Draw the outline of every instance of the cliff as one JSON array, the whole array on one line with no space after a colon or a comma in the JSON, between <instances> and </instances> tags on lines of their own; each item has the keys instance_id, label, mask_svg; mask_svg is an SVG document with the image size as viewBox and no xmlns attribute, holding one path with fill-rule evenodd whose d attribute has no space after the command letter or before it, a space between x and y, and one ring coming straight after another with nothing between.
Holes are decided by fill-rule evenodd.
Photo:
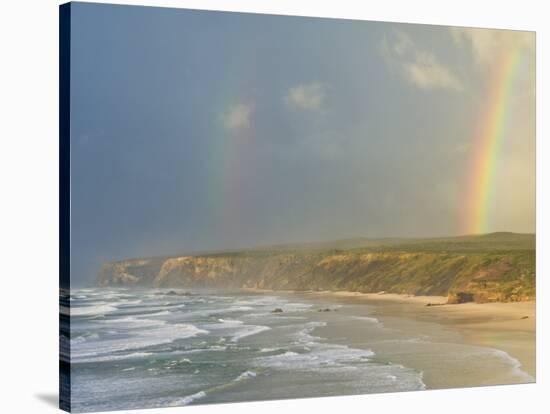
<instances>
[{"instance_id":1,"label":"cliff","mask_svg":"<svg viewBox=\"0 0 550 414\"><path fill-rule=\"evenodd\" d=\"M161 258L127 260L105 264L99 273L99 283L103 286L111 285L197 288L201 287L220 288L257 288L283 290L342 290L364 292L386 292L419 295L449 295L449 302L478 301L521 301L535 299L535 258L534 235L515 235L511 233L498 233L484 236L436 239L381 239L373 241L360 240L355 248L350 241L334 242L331 246L346 247L329 249L329 245L283 246L234 252Z\"/></svg>"}]
</instances>

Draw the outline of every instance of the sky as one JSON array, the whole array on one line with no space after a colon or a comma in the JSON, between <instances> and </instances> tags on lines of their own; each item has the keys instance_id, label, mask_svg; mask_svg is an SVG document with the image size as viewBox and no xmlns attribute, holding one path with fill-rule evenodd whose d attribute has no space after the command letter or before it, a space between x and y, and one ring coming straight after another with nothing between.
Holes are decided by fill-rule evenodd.
<instances>
[{"instance_id":1,"label":"sky","mask_svg":"<svg viewBox=\"0 0 550 414\"><path fill-rule=\"evenodd\" d=\"M71 274L73 285L92 285L103 261L295 242L320 241L358 237L422 237L470 234L478 228L467 223L483 221L483 231L535 232L535 35L531 32L480 29L159 8L73 3L71 29ZM486 182L482 190L486 197L474 196L474 182ZM491 164L486 180L477 180L478 171ZM515 56L513 71L504 71L511 55Z\"/></svg>"}]
</instances>

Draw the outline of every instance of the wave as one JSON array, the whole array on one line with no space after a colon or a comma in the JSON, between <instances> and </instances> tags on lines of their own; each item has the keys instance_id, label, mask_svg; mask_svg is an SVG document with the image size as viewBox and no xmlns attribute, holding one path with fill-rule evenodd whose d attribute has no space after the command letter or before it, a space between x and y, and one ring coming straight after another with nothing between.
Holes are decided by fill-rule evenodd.
<instances>
[{"instance_id":1,"label":"wave","mask_svg":"<svg viewBox=\"0 0 550 414\"><path fill-rule=\"evenodd\" d=\"M297 312L310 309L314 306L308 303L294 302L289 301L289 300L274 296L259 296L257 297L252 297L238 300L233 302L234 305L247 306L261 307L270 308L279 307L289 312ZM341 305L336 305L333 307L341 307Z\"/></svg>"},{"instance_id":2,"label":"wave","mask_svg":"<svg viewBox=\"0 0 550 414\"><path fill-rule=\"evenodd\" d=\"M164 302L164 303L157 307L161 308L172 309L182 308L186 306L185 303Z\"/></svg>"},{"instance_id":3,"label":"wave","mask_svg":"<svg viewBox=\"0 0 550 414\"><path fill-rule=\"evenodd\" d=\"M318 344L314 349L309 352L304 352L300 353L292 351L287 351L281 354L257 358L257 365L263 367L268 367L273 369L311 371L316 371L322 369L326 371L330 369L335 370L354 370L358 369L358 364L362 362L368 362L374 354L372 350L355 349L344 345L328 344Z\"/></svg>"},{"instance_id":4,"label":"wave","mask_svg":"<svg viewBox=\"0 0 550 414\"><path fill-rule=\"evenodd\" d=\"M352 319L364 321L373 323L378 324L380 324L380 322L377 318L373 317L363 316L351 316Z\"/></svg>"},{"instance_id":5,"label":"wave","mask_svg":"<svg viewBox=\"0 0 550 414\"><path fill-rule=\"evenodd\" d=\"M167 310L162 310L164 311L153 312L155 313L150 313L146 314L147 317L151 317L164 316L170 315L173 313Z\"/></svg>"},{"instance_id":6,"label":"wave","mask_svg":"<svg viewBox=\"0 0 550 414\"><path fill-rule=\"evenodd\" d=\"M221 310L217 310L214 312L212 312L216 314L219 313L225 313L240 312L244 312L248 311L253 310L253 308L249 306L233 306L229 308Z\"/></svg>"},{"instance_id":7,"label":"wave","mask_svg":"<svg viewBox=\"0 0 550 414\"><path fill-rule=\"evenodd\" d=\"M258 351L261 353L266 353L278 351L282 348L262 348Z\"/></svg>"},{"instance_id":8,"label":"wave","mask_svg":"<svg viewBox=\"0 0 550 414\"><path fill-rule=\"evenodd\" d=\"M204 398L207 394L203 391L200 391L200 392L190 395L174 401L170 404L168 405L175 406L184 406L189 404L198 399Z\"/></svg>"},{"instance_id":9,"label":"wave","mask_svg":"<svg viewBox=\"0 0 550 414\"><path fill-rule=\"evenodd\" d=\"M124 325L119 328L124 329L134 329L142 327L149 327L166 325L168 323L166 321L157 319L157 320L142 318L135 316L128 316L117 318L97 321L103 324L107 324ZM146 316L152 316L151 314Z\"/></svg>"},{"instance_id":10,"label":"wave","mask_svg":"<svg viewBox=\"0 0 550 414\"><path fill-rule=\"evenodd\" d=\"M246 325L243 321L235 319L230 319L218 318L216 323L208 323L203 326L209 330L215 331L219 334L230 337L230 342L238 342L240 339L254 335L271 329L271 327L262 325Z\"/></svg>"},{"instance_id":11,"label":"wave","mask_svg":"<svg viewBox=\"0 0 550 414\"><path fill-rule=\"evenodd\" d=\"M314 302L313 306L299 299L294 302L273 296L268 297L228 296L218 300L209 295L177 298L158 295L130 295L120 292L111 292L109 300L102 295L78 292L88 298L71 302L71 309L81 309L92 314L92 306L110 306L116 309L96 318L89 317L75 318L71 324L71 362L75 364L77 375L90 374L95 380L85 382L91 393L83 393L79 387L79 398L90 398L89 406L99 407L98 403L93 403L93 391L104 390L113 402L113 407L126 408L139 402L153 406L178 406L208 402L238 395L241 388L251 393L261 393L263 374L277 386L280 377L285 382L282 388L287 387L288 375L296 375L296 393L304 389L304 395L313 390L329 394L341 386L361 392L367 390L375 392L419 389L423 387L418 372L402 366L379 363L373 360L374 353L368 349L357 349L331 342L330 337L322 338L325 330L319 328L342 318L353 324L345 312L327 315L316 313L321 304ZM365 317L358 325L378 322L375 318ZM271 313L276 308L282 308L284 313ZM344 344L345 338L338 338L338 342ZM306 382L317 377L319 381Z\"/></svg>"},{"instance_id":12,"label":"wave","mask_svg":"<svg viewBox=\"0 0 550 414\"><path fill-rule=\"evenodd\" d=\"M71 288L71 293L73 294L77 293L94 294L99 294L102 292L98 292L97 289L93 288L82 288L78 289L74 288Z\"/></svg>"},{"instance_id":13,"label":"wave","mask_svg":"<svg viewBox=\"0 0 550 414\"><path fill-rule=\"evenodd\" d=\"M210 308L196 309L183 312L179 314L186 319L191 321L193 320L200 319L209 318L213 317L218 319L223 318L229 314L244 313L253 310L253 307L243 306L230 306L232 307L220 308ZM176 306L164 308L170 311L177 308Z\"/></svg>"},{"instance_id":14,"label":"wave","mask_svg":"<svg viewBox=\"0 0 550 414\"><path fill-rule=\"evenodd\" d=\"M154 355L153 353L149 352L135 352L130 354L120 355L109 355L79 359L78 362L82 363L101 362L106 362L124 360L128 360L144 358Z\"/></svg>"},{"instance_id":15,"label":"wave","mask_svg":"<svg viewBox=\"0 0 550 414\"><path fill-rule=\"evenodd\" d=\"M232 302L236 305L243 305L248 306L252 305L256 306L269 305L275 305L284 304L288 302L287 300L283 299L273 296L258 296L256 297L251 297L244 299L242 299Z\"/></svg>"},{"instance_id":16,"label":"wave","mask_svg":"<svg viewBox=\"0 0 550 414\"><path fill-rule=\"evenodd\" d=\"M501 350L492 348L489 348L495 355L503 360L511 366L511 369L514 374L519 377L525 382L533 382L536 380L530 375L522 370L522 366L521 362L517 359L513 357L506 352Z\"/></svg>"},{"instance_id":17,"label":"wave","mask_svg":"<svg viewBox=\"0 0 550 414\"><path fill-rule=\"evenodd\" d=\"M71 337L70 342L71 346L73 346L84 342L88 340L94 340L99 338L99 335L96 333L86 333L75 337Z\"/></svg>"},{"instance_id":18,"label":"wave","mask_svg":"<svg viewBox=\"0 0 550 414\"><path fill-rule=\"evenodd\" d=\"M237 382L247 379L252 378L253 378L257 376L256 372L252 371L246 371L242 373L232 381Z\"/></svg>"},{"instance_id":19,"label":"wave","mask_svg":"<svg viewBox=\"0 0 550 414\"><path fill-rule=\"evenodd\" d=\"M255 325L244 325L243 327L236 332L238 333L233 334L231 338L231 342L237 342L241 339L247 337L269 330L271 330L271 328L267 326Z\"/></svg>"},{"instance_id":20,"label":"wave","mask_svg":"<svg viewBox=\"0 0 550 414\"><path fill-rule=\"evenodd\" d=\"M71 308L62 307L62 313L72 316L99 316L114 312L119 309L115 306L109 304L103 303L95 305L89 306L69 307Z\"/></svg>"},{"instance_id":21,"label":"wave","mask_svg":"<svg viewBox=\"0 0 550 414\"><path fill-rule=\"evenodd\" d=\"M132 306L139 305L143 303L143 300L139 299L135 299L137 300L125 300L118 302L117 302L113 305L120 306Z\"/></svg>"},{"instance_id":22,"label":"wave","mask_svg":"<svg viewBox=\"0 0 550 414\"><path fill-rule=\"evenodd\" d=\"M109 360L109 358L122 359L129 356L120 353L126 351L144 349L152 346L166 344L181 339L193 337L208 334L208 331L197 327L191 324L170 324L164 323L157 326L151 326L143 330L126 330L122 338L118 335L113 338L105 338L99 341L89 341L79 344L78 347L71 350L71 362L90 362L94 361L98 362Z\"/></svg>"},{"instance_id":23,"label":"wave","mask_svg":"<svg viewBox=\"0 0 550 414\"><path fill-rule=\"evenodd\" d=\"M283 311L288 312L303 312L311 309L313 306L312 304L298 303L288 303L284 305L283 306Z\"/></svg>"},{"instance_id":24,"label":"wave","mask_svg":"<svg viewBox=\"0 0 550 414\"><path fill-rule=\"evenodd\" d=\"M220 391L248 379L253 378L257 376L256 372L248 370L243 372L229 383L224 384L210 388L205 391L200 391L194 394L172 401L169 405L172 406L184 406L190 404L195 401L199 399L203 398L207 395L207 391L212 392Z\"/></svg>"},{"instance_id":25,"label":"wave","mask_svg":"<svg viewBox=\"0 0 550 414\"><path fill-rule=\"evenodd\" d=\"M299 344L316 344L317 339L318 340L322 338L315 336L311 335L311 332L318 327L323 327L328 324L325 322L319 322L315 321L313 322L309 322L304 325L305 327L294 334L294 336Z\"/></svg>"},{"instance_id":26,"label":"wave","mask_svg":"<svg viewBox=\"0 0 550 414\"><path fill-rule=\"evenodd\" d=\"M116 302L111 305L118 307L118 316L136 316L140 317L159 316L177 314L177 311L185 306L184 304L160 304L156 303L150 304L148 303L130 304L123 302Z\"/></svg>"},{"instance_id":27,"label":"wave","mask_svg":"<svg viewBox=\"0 0 550 414\"><path fill-rule=\"evenodd\" d=\"M229 319L225 319L219 318L218 321L219 322L221 323L223 327L227 327L238 326L242 325L244 322L239 320Z\"/></svg>"},{"instance_id":28,"label":"wave","mask_svg":"<svg viewBox=\"0 0 550 414\"><path fill-rule=\"evenodd\" d=\"M194 354L204 352L214 352L225 351L229 348L226 346L215 345L211 345L203 348L197 348L178 351L175 351L171 353L171 355L184 354L182 355Z\"/></svg>"}]
</instances>

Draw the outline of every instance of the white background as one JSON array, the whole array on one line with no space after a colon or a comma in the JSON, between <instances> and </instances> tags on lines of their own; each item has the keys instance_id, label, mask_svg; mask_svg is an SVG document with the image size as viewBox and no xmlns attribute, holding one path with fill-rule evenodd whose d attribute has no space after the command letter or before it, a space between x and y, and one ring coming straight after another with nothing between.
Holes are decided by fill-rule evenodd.
<instances>
[{"instance_id":1,"label":"white background","mask_svg":"<svg viewBox=\"0 0 550 414\"><path fill-rule=\"evenodd\" d=\"M13 0L0 3L0 294L1 318L0 333L1 361L0 413L47 413L56 411L58 375L57 309L58 223L58 128L58 0ZM218 405L155 410L132 411L132 413L167 413L206 414L221 412L228 414L274 413L279 411L368 413L405 411L415 413L531 413L548 412L550 405L550 374L547 324L549 285L545 281L549 268L549 219L548 183L549 145L544 142L544 123L548 114L548 67L550 14L545 11L546 1L524 0L507 1L469 0L383 0L364 2L357 0L317 1L295 0L182 0L178 1L142 1L116 2L212 9L438 24L537 30L537 298L537 384L421 392Z\"/></svg>"}]
</instances>

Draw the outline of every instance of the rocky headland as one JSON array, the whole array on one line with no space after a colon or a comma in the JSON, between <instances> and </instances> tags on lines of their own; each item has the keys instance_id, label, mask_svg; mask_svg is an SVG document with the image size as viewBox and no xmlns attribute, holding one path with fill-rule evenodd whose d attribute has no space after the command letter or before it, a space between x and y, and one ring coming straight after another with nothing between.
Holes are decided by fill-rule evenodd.
<instances>
[{"instance_id":1,"label":"rocky headland","mask_svg":"<svg viewBox=\"0 0 550 414\"><path fill-rule=\"evenodd\" d=\"M291 245L204 254L132 259L105 263L99 272L98 281L100 286L134 286L168 288L245 288L302 291L346 291L367 293L380 292L414 295L447 296L449 303L478 302L510 302L535 300L535 234L493 233L487 235L444 238L416 239L359 239L313 244Z\"/></svg>"}]
</instances>

